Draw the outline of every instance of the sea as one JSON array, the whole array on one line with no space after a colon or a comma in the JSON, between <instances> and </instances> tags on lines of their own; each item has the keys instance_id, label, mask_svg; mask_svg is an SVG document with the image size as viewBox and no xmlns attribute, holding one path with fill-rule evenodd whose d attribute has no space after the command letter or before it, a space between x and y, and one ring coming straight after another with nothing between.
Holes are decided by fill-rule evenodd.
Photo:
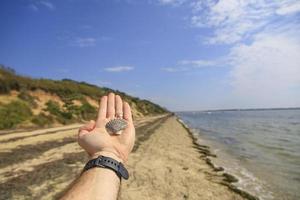
<instances>
[{"instance_id":1,"label":"sea","mask_svg":"<svg viewBox=\"0 0 300 200\"><path fill-rule=\"evenodd\" d=\"M263 200L271 200L275 199L282 200L300 200L300 109L262 109L260 110L241 110L180 112L176 113L181 119L193 132L199 139L199 142L210 146L212 152L216 154L218 158L212 158L215 165L224 167L225 171L237 177L240 180L234 185L258 197Z\"/></svg>"}]
</instances>

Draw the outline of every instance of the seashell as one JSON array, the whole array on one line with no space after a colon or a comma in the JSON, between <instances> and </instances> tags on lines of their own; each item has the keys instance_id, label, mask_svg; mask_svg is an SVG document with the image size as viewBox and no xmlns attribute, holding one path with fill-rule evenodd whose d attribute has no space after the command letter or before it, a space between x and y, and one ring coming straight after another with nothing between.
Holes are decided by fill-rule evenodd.
<instances>
[{"instance_id":1,"label":"seashell","mask_svg":"<svg viewBox=\"0 0 300 200\"><path fill-rule=\"evenodd\" d=\"M120 134L122 134L118 131L124 130L127 126L127 122L123 119L115 119L111 120L107 123L105 127L106 127L106 128L109 133Z\"/></svg>"}]
</instances>

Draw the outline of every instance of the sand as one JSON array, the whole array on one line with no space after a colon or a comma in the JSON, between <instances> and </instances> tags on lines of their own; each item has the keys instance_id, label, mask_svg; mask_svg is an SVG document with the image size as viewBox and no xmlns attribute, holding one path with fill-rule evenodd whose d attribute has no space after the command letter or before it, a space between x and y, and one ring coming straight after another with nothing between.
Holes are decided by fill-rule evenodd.
<instances>
[{"instance_id":1,"label":"sand","mask_svg":"<svg viewBox=\"0 0 300 200\"><path fill-rule=\"evenodd\" d=\"M224 175L223 171L213 166L209 159L212 155L206 146L197 145L190 132L173 116L162 115L151 117L141 118L136 121L137 133L136 144L127 164L131 179L122 182L119 198L120 200L141 199L212 199L233 200L237 199L254 198L236 188L230 183L232 177ZM76 137L78 124L64 127L6 134L0 135L0 199L57 199L65 189L79 173L87 160L87 156L76 143Z\"/></svg>"},{"instance_id":2,"label":"sand","mask_svg":"<svg viewBox=\"0 0 300 200\"><path fill-rule=\"evenodd\" d=\"M146 200L161 199L219 199L226 200L243 199L240 195L228 189L228 187L221 184L223 177L215 172L212 167L207 164L204 157L200 158L200 154L195 147L192 139L184 127L177 121L175 117L171 117L156 130L151 136L139 149L130 156L128 166L131 176L128 181L123 181L119 199L125 200L142 199Z\"/></svg>"}]
</instances>

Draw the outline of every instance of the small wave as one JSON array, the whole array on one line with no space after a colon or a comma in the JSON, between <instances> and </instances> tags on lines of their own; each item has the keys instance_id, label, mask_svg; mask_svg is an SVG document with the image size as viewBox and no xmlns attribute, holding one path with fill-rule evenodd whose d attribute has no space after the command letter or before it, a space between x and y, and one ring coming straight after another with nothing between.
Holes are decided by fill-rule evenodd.
<instances>
[{"instance_id":1,"label":"small wave","mask_svg":"<svg viewBox=\"0 0 300 200\"><path fill-rule=\"evenodd\" d=\"M285 138L277 138L278 141L287 142L291 142L289 139Z\"/></svg>"},{"instance_id":2,"label":"small wave","mask_svg":"<svg viewBox=\"0 0 300 200\"><path fill-rule=\"evenodd\" d=\"M238 140L234 139L236 138L230 137L222 137L221 139L223 143L231 145L229 144L238 144L239 143Z\"/></svg>"},{"instance_id":3,"label":"small wave","mask_svg":"<svg viewBox=\"0 0 300 200\"><path fill-rule=\"evenodd\" d=\"M278 152L283 152L289 150L287 149L283 146L265 145L267 144L253 143L257 146L268 150L276 150Z\"/></svg>"},{"instance_id":4,"label":"small wave","mask_svg":"<svg viewBox=\"0 0 300 200\"><path fill-rule=\"evenodd\" d=\"M240 187L249 192L254 191L263 199L273 199L272 192L276 198L280 199L284 198L297 197L293 199L298 199L298 191L295 187L299 186L300 177L297 173L299 172L299 162L300 123L299 118L300 114L300 110L279 110L277 111L260 111L226 112L214 113L210 115L206 113L196 113L188 116L184 113L183 118L189 120L191 128L197 128L198 134L203 140L208 140L208 144L217 149L213 152L218 155L217 160L223 160L216 164L225 168L228 167L229 173L237 176L241 180L236 184L241 184ZM235 160L237 164L226 160L227 157ZM244 171L240 168L244 168L250 171ZM271 172L277 170L277 174ZM254 174L258 177L256 181Z\"/></svg>"},{"instance_id":5,"label":"small wave","mask_svg":"<svg viewBox=\"0 0 300 200\"><path fill-rule=\"evenodd\" d=\"M234 183L234 185L243 190L248 191L263 200L270 200L274 199L273 193L265 188L266 183L259 179L252 173L245 168L241 167L239 164L235 163L236 164L231 167L225 169L225 170L237 177L239 181L236 183Z\"/></svg>"}]
</instances>

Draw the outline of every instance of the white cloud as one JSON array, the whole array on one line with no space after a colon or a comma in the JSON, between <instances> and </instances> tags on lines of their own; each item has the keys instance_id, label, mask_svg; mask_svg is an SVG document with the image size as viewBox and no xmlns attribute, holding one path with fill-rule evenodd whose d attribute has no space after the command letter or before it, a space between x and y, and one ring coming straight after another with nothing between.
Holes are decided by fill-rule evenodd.
<instances>
[{"instance_id":1,"label":"white cloud","mask_svg":"<svg viewBox=\"0 0 300 200\"><path fill-rule=\"evenodd\" d=\"M39 11L42 7L46 8L50 10L54 10L56 9L55 5L51 2L46 0L37 0L33 1L29 6L29 8L33 10L34 11Z\"/></svg>"},{"instance_id":2,"label":"white cloud","mask_svg":"<svg viewBox=\"0 0 300 200\"><path fill-rule=\"evenodd\" d=\"M130 66L115 66L117 67L112 67L104 68L105 71L110 72L118 72L129 71L134 70L134 67Z\"/></svg>"},{"instance_id":3,"label":"white cloud","mask_svg":"<svg viewBox=\"0 0 300 200\"><path fill-rule=\"evenodd\" d=\"M300 23L299 19L300 9L300 0L283 0L279 1L265 0L189 0L192 9L190 13L192 27L206 28L205 33L212 33L201 37L206 37L205 45L227 44L228 54L213 60L185 60L179 61L175 67L162 68L162 70L169 72L177 72L191 70L206 67L228 66L230 77L224 75L222 82L224 87L229 88L224 95L220 95L220 105L228 107L239 107L243 108L252 107L293 107L300 106Z\"/></svg>"},{"instance_id":4,"label":"white cloud","mask_svg":"<svg viewBox=\"0 0 300 200\"><path fill-rule=\"evenodd\" d=\"M167 72L180 72L189 70L189 68L183 67L164 67L160 69Z\"/></svg>"},{"instance_id":5,"label":"white cloud","mask_svg":"<svg viewBox=\"0 0 300 200\"><path fill-rule=\"evenodd\" d=\"M158 2L159 3L163 5L179 5L183 4L186 0L157 0Z\"/></svg>"},{"instance_id":6,"label":"white cloud","mask_svg":"<svg viewBox=\"0 0 300 200\"><path fill-rule=\"evenodd\" d=\"M54 4L49 1L40 1L39 3L44 6L51 10L54 10L55 8Z\"/></svg>"},{"instance_id":7,"label":"white cloud","mask_svg":"<svg viewBox=\"0 0 300 200\"><path fill-rule=\"evenodd\" d=\"M297 2L285 2L285 5L280 7L276 11L277 14L280 15L286 15L293 14L299 12L300 12L300 1L295 1Z\"/></svg>"},{"instance_id":8,"label":"white cloud","mask_svg":"<svg viewBox=\"0 0 300 200\"><path fill-rule=\"evenodd\" d=\"M220 64L221 59L219 60L214 61L210 60L184 60L178 61L177 66L171 67L164 67L160 69L167 72L181 72L186 71L193 70L201 68L213 67L217 67L221 65Z\"/></svg>"},{"instance_id":9,"label":"white cloud","mask_svg":"<svg viewBox=\"0 0 300 200\"><path fill-rule=\"evenodd\" d=\"M72 47L73 46L84 47L88 47L95 46L97 42L97 39L92 37L88 37L84 38L82 37L78 37L80 38L73 39L75 40L71 42Z\"/></svg>"},{"instance_id":10,"label":"white cloud","mask_svg":"<svg viewBox=\"0 0 300 200\"><path fill-rule=\"evenodd\" d=\"M231 59L230 63L233 68L231 72L232 78L232 84L235 97L241 102L247 105L260 105L265 107L296 106L300 106L300 37L295 37L295 32L291 30L291 33L275 33L273 32L257 34L252 44L247 45L243 44L235 46L231 51L230 57Z\"/></svg>"},{"instance_id":11,"label":"white cloud","mask_svg":"<svg viewBox=\"0 0 300 200\"><path fill-rule=\"evenodd\" d=\"M232 101L239 107L275 107L296 106L300 106L300 36L300 27L299 22L292 20L291 15L300 11L300 2L293 0L272 1L262 0L221 0L219 1L198 1L198 4L193 4L194 12L198 13L192 18L192 22L195 26L212 28L214 34L206 40L208 44L233 44L226 58L224 64L232 67L230 83L233 88L232 94Z\"/></svg>"},{"instance_id":12,"label":"white cloud","mask_svg":"<svg viewBox=\"0 0 300 200\"><path fill-rule=\"evenodd\" d=\"M213 28L213 35L208 38L206 42L210 44L232 44L248 38L254 33L261 30L278 19L278 15L286 15L293 14L300 11L300 4L298 0L285 0L279 1L257 0L221 0L217 1L207 0L198 0L191 3L194 15L191 18L192 25L199 27L206 27Z\"/></svg>"},{"instance_id":13,"label":"white cloud","mask_svg":"<svg viewBox=\"0 0 300 200\"><path fill-rule=\"evenodd\" d=\"M198 68L207 67L217 66L218 64L218 62L210 60L182 60L178 62L178 64L183 65L188 65L194 68Z\"/></svg>"}]
</instances>

